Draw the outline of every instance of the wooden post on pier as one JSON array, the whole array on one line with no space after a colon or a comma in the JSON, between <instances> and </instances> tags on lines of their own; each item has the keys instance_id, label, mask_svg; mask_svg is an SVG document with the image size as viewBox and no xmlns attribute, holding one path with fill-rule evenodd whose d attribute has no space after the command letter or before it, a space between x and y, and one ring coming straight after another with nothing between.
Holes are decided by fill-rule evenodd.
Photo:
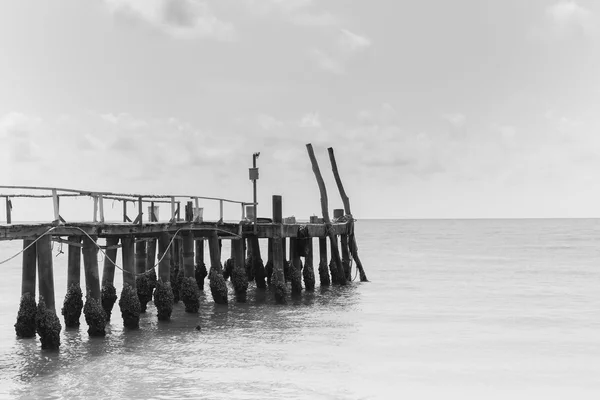
<instances>
[{"instance_id":1,"label":"wooden post on pier","mask_svg":"<svg viewBox=\"0 0 600 400\"><path fill-rule=\"evenodd\" d=\"M23 243L22 276L22 283L20 304L15 329L17 336L23 338L31 338L35 336L36 330L36 303L35 299L36 295L36 256L37 258L36 246L33 240L25 239Z\"/></svg>"},{"instance_id":2,"label":"wooden post on pier","mask_svg":"<svg viewBox=\"0 0 600 400\"><path fill-rule=\"evenodd\" d=\"M189 313L197 313L199 308L199 289L195 277L194 254L194 238L191 231L185 231L182 236L183 258L183 269L184 277L181 286L181 298L185 306L185 311ZM193 219L193 215L190 215L191 209L191 202L188 202L188 206L186 209L186 218L189 222Z\"/></svg>"},{"instance_id":3,"label":"wooden post on pier","mask_svg":"<svg viewBox=\"0 0 600 400\"><path fill-rule=\"evenodd\" d=\"M347 234L340 235L341 243L341 249L342 263L344 270L344 276L347 281L351 281L351 273L350 258L348 238ZM344 209L334 209L334 219L342 219L344 216Z\"/></svg>"},{"instance_id":4,"label":"wooden post on pier","mask_svg":"<svg viewBox=\"0 0 600 400\"><path fill-rule=\"evenodd\" d=\"M105 328L107 320L106 315L101 303L101 294L97 255L98 249L96 242L96 238L90 238L86 236L83 239L83 251L84 267L86 283L86 300L84 308L84 313L86 321L88 325L88 334L91 336L105 336Z\"/></svg>"},{"instance_id":5,"label":"wooden post on pier","mask_svg":"<svg viewBox=\"0 0 600 400\"><path fill-rule=\"evenodd\" d=\"M165 232L160 235L158 243L159 248L158 259L159 257L158 278L154 294L154 303L157 309L158 321L169 321L171 316L174 302L172 289L170 281L170 273L171 255L169 247L171 240L171 235Z\"/></svg>"},{"instance_id":6,"label":"wooden post on pier","mask_svg":"<svg viewBox=\"0 0 600 400\"><path fill-rule=\"evenodd\" d=\"M156 288L157 276L155 268L156 260L157 243L157 239L154 237L147 240L146 265L146 274L149 280L150 292L152 294L155 288Z\"/></svg>"},{"instance_id":7,"label":"wooden post on pier","mask_svg":"<svg viewBox=\"0 0 600 400\"><path fill-rule=\"evenodd\" d=\"M103 269L101 289L101 299L102 305L107 317L107 321L110 321L113 307L117 299L116 289L114 285L115 266L119 241L119 237L108 237L106 240L106 248Z\"/></svg>"},{"instance_id":8,"label":"wooden post on pier","mask_svg":"<svg viewBox=\"0 0 600 400\"><path fill-rule=\"evenodd\" d=\"M306 291L314 291L315 285L315 279L313 259L313 242L312 237L308 237L310 238L305 239L305 259L303 271L303 276L305 288Z\"/></svg>"},{"instance_id":9,"label":"wooden post on pier","mask_svg":"<svg viewBox=\"0 0 600 400\"><path fill-rule=\"evenodd\" d=\"M266 289L265 276L266 274L264 265L261 256L259 240L258 236L250 236L248 239L251 250L251 257L249 258L254 277L255 282L258 289Z\"/></svg>"},{"instance_id":10,"label":"wooden post on pier","mask_svg":"<svg viewBox=\"0 0 600 400\"><path fill-rule=\"evenodd\" d=\"M336 277L332 277L333 283L336 284L345 285L346 283L343 267L336 238L331 229L331 221L329 216L327 192L311 143L306 145L314 174L318 184L321 196L321 205L324 222L326 226L327 235L330 240L331 251L336 273Z\"/></svg>"},{"instance_id":11,"label":"wooden post on pier","mask_svg":"<svg viewBox=\"0 0 600 400\"><path fill-rule=\"evenodd\" d=\"M52 247L50 234L39 237L36 243L39 284L39 302L36 317L36 328L40 338L42 349L57 349L60 345L60 332L62 329L59 318L56 314L55 301Z\"/></svg>"},{"instance_id":12,"label":"wooden post on pier","mask_svg":"<svg viewBox=\"0 0 600 400\"><path fill-rule=\"evenodd\" d=\"M67 282L67 292L63 304L62 313L66 327L78 327L81 314L83 308L82 291L80 283L81 269L81 236L68 237L68 259Z\"/></svg>"},{"instance_id":13,"label":"wooden post on pier","mask_svg":"<svg viewBox=\"0 0 600 400\"><path fill-rule=\"evenodd\" d=\"M298 251L298 238L290 238L290 254L291 276L291 290L292 295L297 295L301 294L302 288L302 274L301 276L302 265L299 252Z\"/></svg>"},{"instance_id":14,"label":"wooden post on pier","mask_svg":"<svg viewBox=\"0 0 600 400\"><path fill-rule=\"evenodd\" d=\"M120 297L119 304L123 320L124 327L131 329L135 329L139 328L139 318L141 310L140 302L136 290L136 280L134 252L134 237L123 237L121 240L122 245L123 271L123 289Z\"/></svg>"},{"instance_id":15,"label":"wooden post on pier","mask_svg":"<svg viewBox=\"0 0 600 400\"><path fill-rule=\"evenodd\" d=\"M272 238L268 238L268 249L267 254L268 252L267 258L268 256L267 262L265 266L265 270L267 283L270 287L271 284L273 272L273 240Z\"/></svg>"},{"instance_id":16,"label":"wooden post on pier","mask_svg":"<svg viewBox=\"0 0 600 400\"><path fill-rule=\"evenodd\" d=\"M286 304L286 288L284 274L284 261L285 263L282 235L282 200L282 196L278 195L273 195L272 199L273 217L273 223L281 225L275 230L275 234L273 238L273 272L272 281L275 287L274 294L276 302L280 304Z\"/></svg>"},{"instance_id":17,"label":"wooden post on pier","mask_svg":"<svg viewBox=\"0 0 600 400\"><path fill-rule=\"evenodd\" d=\"M218 234L213 230L208 238L211 265L209 275L211 293L216 304L228 304L227 291L227 287L222 272L220 257L221 257L220 252Z\"/></svg>"},{"instance_id":18,"label":"wooden post on pier","mask_svg":"<svg viewBox=\"0 0 600 400\"><path fill-rule=\"evenodd\" d=\"M204 239L195 239L195 276L198 287L200 291L204 291L204 281L207 275L208 275L206 267L204 260Z\"/></svg>"},{"instance_id":19,"label":"wooden post on pier","mask_svg":"<svg viewBox=\"0 0 600 400\"><path fill-rule=\"evenodd\" d=\"M243 241L245 240L241 238L239 239L232 239L231 243L232 249L232 256L231 260L233 261L234 265L231 277L235 292L236 301L242 303L246 303L248 283L246 272Z\"/></svg>"},{"instance_id":20,"label":"wooden post on pier","mask_svg":"<svg viewBox=\"0 0 600 400\"><path fill-rule=\"evenodd\" d=\"M136 283L136 289L140 305L140 313L146 313L147 304L152 298L153 288L149 277L146 273L147 255L147 243L145 239L137 238L135 245L135 270L137 275L135 279Z\"/></svg>"},{"instance_id":21,"label":"wooden post on pier","mask_svg":"<svg viewBox=\"0 0 600 400\"><path fill-rule=\"evenodd\" d=\"M180 270L183 268L181 261L181 244L180 239L177 235L172 243L171 248L171 259L170 280L174 298L174 303L176 304L180 301L180 296L181 282L183 277Z\"/></svg>"},{"instance_id":22,"label":"wooden post on pier","mask_svg":"<svg viewBox=\"0 0 600 400\"><path fill-rule=\"evenodd\" d=\"M349 227L348 244L350 252L356 263L357 269L359 270L361 282L367 282L368 280L361 261L358 255L358 249L354 232L354 220L351 212L349 199L344 189L338 170L333 148L329 147L328 151L334 177L341 197L344 205L345 214L351 219L348 222Z\"/></svg>"},{"instance_id":23,"label":"wooden post on pier","mask_svg":"<svg viewBox=\"0 0 600 400\"><path fill-rule=\"evenodd\" d=\"M330 286L331 282L328 267L327 243L326 238L319 238L319 251L320 255L319 268L320 283L321 287Z\"/></svg>"}]
</instances>

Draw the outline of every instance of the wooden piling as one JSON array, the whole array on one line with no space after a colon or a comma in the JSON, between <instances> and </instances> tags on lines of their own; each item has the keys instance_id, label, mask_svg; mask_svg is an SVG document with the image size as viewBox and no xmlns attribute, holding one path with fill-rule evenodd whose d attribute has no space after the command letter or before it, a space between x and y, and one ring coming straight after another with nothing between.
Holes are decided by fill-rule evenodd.
<instances>
[{"instance_id":1,"label":"wooden piling","mask_svg":"<svg viewBox=\"0 0 600 400\"><path fill-rule=\"evenodd\" d=\"M301 294L302 289L302 285L301 281L302 279L301 274L302 266L299 252L298 251L298 238L290 238L290 254L291 276L291 291L292 295L297 295Z\"/></svg>"},{"instance_id":2,"label":"wooden piling","mask_svg":"<svg viewBox=\"0 0 600 400\"><path fill-rule=\"evenodd\" d=\"M181 286L181 298L185 306L185 311L189 313L194 313L198 312L199 306L199 289L195 278L194 263L194 238L191 231L185 231L182 236L183 264L182 268L183 268L184 277ZM185 217L190 217L189 222L192 218L187 212ZM188 209L191 209L191 202L188 202Z\"/></svg>"},{"instance_id":3,"label":"wooden piling","mask_svg":"<svg viewBox=\"0 0 600 400\"><path fill-rule=\"evenodd\" d=\"M268 249L267 254L268 252L267 258L268 256L267 262L265 266L265 270L267 283L269 285L271 285L272 278L273 272L273 240L272 238L268 238Z\"/></svg>"},{"instance_id":4,"label":"wooden piling","mask_svg":"<svg viewBox=\"0 0 600 400\"><path fill-rule=\"evenodd\" d=\"M200 291L204 291L204 280L208 274L204 260L204 239L195 239L195 276L198 287Z\"/></svg>"},{"instance_id":5,"label":"wooden piling","mask_svg":"<svg viewBox=\"0 0 600 400\"><path fill-rule=\"evenodd\" d=\"M288 241L287 238L283 237L279 240L281 240L282 253L283 259L283 270L285 282L290 282L292 273L291 268L291 263L288 259L287 254Z\"/></svg>"},{"instance_id":6,"label":"wooden piling","mask_svg":"<svg viewBox=\"0 0 600 400\"><path fill-rule=\"evenodd\" d=\"M250 261L252 268L255 282L258 289L266 289L265 276L266 274L264 265L261 256L259 240L258 236L250 236L248 239L250 245L251 251L251 255Z\"/></svg>"},{"instance_id":7,"label":"wooden piling","mask_svg":"<svg viewBox=\"0 0 600 400\"><path fill-rule=\"evenodd\" d=\"M340 236L340 246L345 279L348 281L352 281L351 274L350 255L348 243L348 234L344 234ZM343 218L345 214L343 209L334 209L334 218L339 219Z\"/></svg>"},{"instance_id":8,"label":"wooden piling","mask_svg":"<svg viewBox=\"0 0 600 400\"><path fill-rule=\"evenodd\" d=\"M233 286L234 286L236 302L245 303L247 296L248 281L246 273L244 253L243 239L232 239L231 245L232 247L232 258L234 265L231 278Z\"/></svg>"},{"instance_id":9,"label":"wooden piling","mask_svg":"<svg viewBox=\"0 0 600 400\"><path fill-rule=\"evenodd\" d=\"M36 263L37 253L35 244L33 244L33 240L25 239L23 243L22 276L22 283L20 304L16 324L14 325L17 336L23 338L31 338L35 336L36 330L36 323L35 319L37 310L35 298L36 294Z\"/></svg>"},{"instance_id":10,"label":"wooden piling","mask_svg":"<svg viewBox=\"0 0 600 400\"><path fill-rule=\"evenodd\" d=\"M286 290L284 274L284 261L285 263L283 247L282 232L283 226L280 230L275 229L275 233L273 240L273 272L272 281L275 287L274 293L275 301L280 304L286 304ZM273 195L272 199L273 209L273 222L276 224L282 224L282 196L278 195Z\"/></svg>"},{"instance_id":11,"label":"wooden piling","mask_svg":"<svg viewBox=\"0 0 600 400\"><path fill-rule=\"evenodd\" d=\"M106 240L106 246L101 287L101 299L102 305L107 317L107 321L110 321L113 307L117 299L116 289L114 286L114 282L115 266L119 241L119 237L108 237Z\"/></svg>"},{"instance_id":12,"label":"wooden piling","mask_svg":"<svg viewBox=\"0 0 600 400\"><path fill-rule=\"evenodd\" d=\"M319 251L320 255L319 268L320 283L321 287L330 286L331 282L328 267L327 243L326 238L319 238Z\"/></svg>"},{"instance_id":13,"label":"wooden piling","mask_svg":"<svg viewBox=\"0 0 600 400\"><path fill-rule=\"evenodd\" d=\"M169 247L171 240L171 235L165 232L160 235L158 243L159 250L158 257L159 257L158 278L155 291L154 292L154 303L157 309L158 321L169 321L172 313L174 298L170 281L170 273L171 255Z\"/></svg>"},{"instance_id":14,"label":"wooden piling","mask_svg":"<svg viewBox=\"0 0 600 400\"><path fill-rule=\"evenodd\" d=\"M171 259L170 280L172 288L174 299L174 303L177 304L180 299L180 294L181 282L183 277L182 274L180 280L180 270L183 268L181 264L181 242L179 237L176 237L171 246Z\"/></svg>"},{"instance_id":15,"label":"wooden piling","mask_svg":"<svg viewBox=\"0 0 600 400\"><path fill-rule=\"evenodd\" d=\"M218 304L228 304L227 291L227 287L223 277L220 259L220 252L219 241L217 233L213 231L208 238L210 258L211 260L211 265L209 275L211 293L214 301Z\"/></svg>"},{"instance_id":16,"label":"wooden piling","mask_svg":"<svg viewBox=\"0 0 600 400\"><path fill-rule=\"evenodd\" d=\"M60 332L62 329L59 318L56 314L55 305L54 278L53 273L53 260L51 239L51 235L45 235L38 238L36 244L39 284L39 301L36 316L36 329L41 341L42 349L57 349L60 345Z\"/></svg>"},{"instance_id":17,"label":"wooden piling","mask_svg":"<svg viewBox=\"0 0 600 400\"><path fill-rule=\"evenodd\" d=\"M351 212L349 199L344 189L338 170L333 148L329 147L328 151L334 177L341 197L344 205L345 214L351 219L348 222L349 229L348 242L349 240L348 246L353 259L355 260L358 271L359 270L361 282L367 282L368 280L361 261L358 254L358 248L355 237L354 230L354 220Z\"/></svg>"},{"instance_id":18,"label":"wooden piling","mask_svg":"<svg viewBox=\"0 0 600 400\"><path fill-rule=\"evenodd\" d=\"M135 268L137 276L135 277L137 294L140 302L140 313L146 313L147 304L152 298L152 294L153 288L151 284L149 276L146 274L147 252L147 243L145 239L138 238L135 244Z\"/></svg>"},{"instance_id":19,"label":"wooden piling","mask_svg":"<svg viewBox=\"0 0 600 400\"><path fill-rule=\"evenodd\" d=\"M329 216L327 191L311 144L306 145L314 174L318 184L321 196L321 204L323 219L326 226L327 234L330 240L331 252L333 261L336 267L336 279L332 282L335 284L346 285L346 280L342 278L345 276L337 242L335 236L331 231L331 221Z\"/></svg>"},{"instance_id":20,"label":"wooden piling","mask_svg":"<svg viewBox=\"0 0 600 400\"><path fill-rule=\"evenodd\" d=\"M106 314L101 303L101 294L97 255L98 249L96 242L96 238L90 238L86 236L83 239L83 252L84 268L86 284L86 302L83 310L88 327L88 334L91 336L105 336L105 328L107 320Z\"/></svg>"},{"instance_id":21,"label":"wooden piling","mask_svg":"<svg viewBox=\"0 0 600 400\"><path fill-rule=\"evenodd\" d=\"M154 293L153 292L156 287L157 277L155 266L156 262L157 238L151 238L147 240L146 265L146 275L149 279L150 293Z\"/></svg>"},{"instance_id":22,"label":"wooden piling","mask_svg":"<svg viewBox=\"0 0 600 400\"><path fill-rule=\"evenodd\" d=\"M80 324L79 320L83 309L82 291L80 283L81 267L81 236L72 236L68 238L68 259L67 282L67 292L63 304L62 313L66 327L78 327Z\"/></svg>"},{"instance_id":23,"label":"wooden piling","mask_svg":"<svg viewBox=\"0 0 600 400\"><path fill-rule=\"evenodd\" d=\"M305 260L303 270L303 276L305 288L306 291L314 291L315 285L315 278L313 260L313 241L310 237L307 239L305 239Z\"/></svg>"},{"instance_id":24,"label":"wooden piling","mask_svg":"<svg viewBox=\"0 0 600 400\"><path fill-rule=\"evenodd\" d=\"M123 289L120 297L119 304L122 315L124 327L131 329L135 329L139 328L139 318L141 310L140 302L137 293L136 286L134 248L134 238L130 237L123 237L121 240L122 245L123 265Z\"/></svg>"}]
</instances>

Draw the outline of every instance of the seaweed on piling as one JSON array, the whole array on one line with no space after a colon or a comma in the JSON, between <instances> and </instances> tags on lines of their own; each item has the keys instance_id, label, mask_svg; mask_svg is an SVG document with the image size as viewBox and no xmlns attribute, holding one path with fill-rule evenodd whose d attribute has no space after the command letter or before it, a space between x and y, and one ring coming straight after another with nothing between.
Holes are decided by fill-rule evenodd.
<instances>
[{"instance_id":1,"label":"seaweed on piling","mask_svg":"<svg viewBox=\"0 0 600 400\"><path fill-rule=\"evenodd\" d=\"M110 321L112 310L115 303L117 299L116 289L112 283L108 283L102 287L101 294L101 303L104 310L106 314L107 321Z\"/></svg>"},{"instance_id":2,"label":"seaweed on piling","mask_svg":"<svg viewBox=\"0 0 600 400\"><path fill-rule=\"evenodd\" d=\"M211 293L215 303L220 304L228 304L227 291L227 287L224 279L220 269L211 268L209 275Z\"/></svg>"},{"instance_id":3,"label":"seaweed on piling","mask_svg":"<svg viewBox=\"0 0 600 400\"><path fill-rule=\"evenodd\" d=\"M245 266L240 263L236 263L234 259L230 259L226 262L230 262L235 265L235 266L232 272L232 282L234 287L236 300L237 302L244 303L246 302L247 295L248 281L246 274L246 270Z\"/></svg>"},{"instance_id":4,"label":"seaweed on piling","mask_svg":"<svg viewBox=\"0 0 600 400\"><path fill-rule=\"evenodd\" d=\"M200 291L204 291L204 281L208 274L206 267L206 266L203 262L195 265L195 276L198 287Z\"/></svg>"},{"instance_id":5,"label":"seaweed on piling","mask_svg":"<svg viewBox=\"0 0 600 400\"><path fill-rule=\"evenodd\" d=\"M199 308L199 291L198 286L194 277L184 277L181 286L181 299L185 306L185 311L189 313L197 313Z\"/></svg>"},{"instance_id":6,"label":"seaweed on piling","mask_svg":"<svg viewBox=\"0 0 600 400\"><path fill-rule=\"evenodd\" d=\"M302 289L302 279L301 274L302 262L298 258L299 266L292 263L291 268L291 291L293 295L297 295L301 293Z\"/></svg>"},{"instance_id":7,"label":"seaweed on piling","mask_svg":"<svg viewBox=\"0 0 600 400\"><path fill-rule=\"evenodd\" d=\"M163 321L169 321L172 313L174 298L172 287L170 282L164 282L158 279L156 288L154 292L154 303L157 309L158 320Z\"/></svg>"},{"instance_id":8,"label":"seaweed on piling","mask_svg":"<svg viewBox=\"0 0 600 400\"><path fill-rule=\"evenodd\" d=\"M107 323L107 318L106 313L101 304L101 301L93 298L91 296L87 296L85 305L83 309L86 321L88 325L88 334L91 336L106 336L105 327Z\"/></svg>"},{"instance_id":9,"label":"seaweed on piling","mask_svg":"<svg viewBox=\"0 0 600 400\"><path fill-rule=\"evenodd\" d=\"M149 277L146 273L136 277L136 284L137 294L139 299L140 305L140 313L146 313L147 304L152 298L153 288Z\"/></svg>"},{"instance_id":10,"label":"seaweed on piling","mask_svg":"<svg viewBox=\"0 0 600 400\"><path fill-rule=\"evenodd\" d=\"M31 338L35 336L36 332L36 316L37 308L35 298L31 293L27 292L21 296L20 304L16 322L14 326L17 336L23 338Z\"/></svg>"},{"instance_id":11,"label":"seaweed on piling","mask_svg":"<svg viewBox=\"0 0 600 400\"><path fill-rule=\"evenodd\" d=\"M61 313L64 317L65 325L67 327L77 327L81 324L79 323L80 318L83 307L83 302L82 298L83 296L81 288L78 284L71 284L67 291L63 304L63 308L61 309Z\"/></svg>"},{"instance_id":12,"label":"seaweed on piling","mask_svg":"<svg viewBox=\"0 0 600 400\"><path fill-rule=\"evenodd\" d=\"M59 319L54 310L48 309L42 296L40 296L35 319L36 325L36 330L40 338L42 349L58 349L60 345L60 334L62 327Z\"/></svg>"},{"instance_id":13,"label":"seaweed on piling","mask_svg":"<svg viewBox=\"0 0 600 400\"><path fill-rule=\"evenodd\" d=\"M130 329L135 329L139 328L139 320L141 308L137 292L131 285L125 283L120 297L119 304L123 320L124 327Z\"/></svg>"},{"instance_id":14,"label":"seaweed on piling","mask_svg":"<svg viewBox=\"0 0 600 400\"><path fill-rule=\"evenodd\" d=\"M313 291L315 287L315 277L314 270L311 262L310 266L306 261L302 272L304 281L305 289L308 291Z\"/></svg>"}]
</instances>

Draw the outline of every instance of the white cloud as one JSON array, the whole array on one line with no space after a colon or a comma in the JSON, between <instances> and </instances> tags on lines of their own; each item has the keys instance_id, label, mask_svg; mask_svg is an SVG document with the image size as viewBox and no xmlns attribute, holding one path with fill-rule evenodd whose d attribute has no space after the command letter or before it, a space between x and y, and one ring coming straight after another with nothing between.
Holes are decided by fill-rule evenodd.
<instances>
[{"instance_id":1,"label":"white cloud","mask_svg":"<svg viewBox=\"0 0 600 400\"><path fill-rule=\"evenodd\" d=\"M311 27L325 27L338 26L341 21L337 16L327 11L317 11L313 10L314 2L311 0L246 0L245 4L254 14L262 16L274 16L285 20L295 25Z\"/></svg>"},{"instance_id":2,"label":"white cloud","mask_svg":"<svg viewBox=\"0 0 600 400\"><path fill-rule=\"evenodd\" d=\"M28 136L31 131L39 127L41 120L40 118L17 112L10 112L0 117L0 137L14 136L17 137Z\"/></svg>"},{"instance_id":3,"label":"white cloud","mask_svg":"<svg viewBox=\"0 0 600 400\"><path fill-rule=\"evenodd\" d=\"M270 115L264 114L259 114L256 118L258 124L262 129L267 130L273 130L281 127L283 124L282 122L275 118Z\"/></svg>"},{"instance_id":4,"label":"white cloud","mask_svg":"<svg viewBox=\"0 0 600 400\"><path fill-rule=\"evenodd\" d=\"M342 50L347 52L352 53L364 50L371 45L370 39L352 32L346 29L340 29L339 45Z\"/></svg>"},{"instance_id":5,"label":"white cloud","mask_svg":"<svg viewBox=\"0 0 600 400\"><path fill-rule=\"evenodd\" d=\"M451 124L456 127L460 127L464 125L466 121L466 116L460 113L446 113L442 115L442 118L449 122Z\"/></svg>"},{"instance_id":6,"label":"white cloud","mask_svg":"<svg viewBox=\"0 0 600 400\"><path fill-rule=\"evenodd\" d=\"M534 30L534 35L542 38L552 36L566 37L579 34L590 35L597 33L597 20L592 12L579 4L573 0L563 0L546 8L545 13L547 25Z\"/></svg>"},{"instance_id":7,"label":"white cloud","mask_svg":"<svg viewBox=\"0 0 600 400\"><path fill-rule=\"evenodd\" d=\"M111 12L117 15L138 18L163 31L174 38L185 39L203 37L210 37L220 40L228 41L235 38L235 30L233 24L221 20L214 15L206 2L195 0L104 0Z\"/></svg>"},{"instance_id":8,"label":"white cloud","mask_svg":"<svg viewBox=\"0 0 600 400\"><path fill-rule=\"evenodd\" d=\"M319 114L315 112L316 113L309 113L304 116L303 117L300 122L300 127L305 128L318 128L322 127L320 119Z\"/></svg>"},{"instance_id":9,"label":"white cloud","mask_svg":"<svg viewBox=\"0 0 600 400\"><path fill-rule=\"evenodd\" d=\"M345 68L342 60L336 58L330 55L319 49L314 48L309 52L310 56L314 59L319 67L326 71L336 74L340 75L345 73Z\"/></svg>"}]
</instances>

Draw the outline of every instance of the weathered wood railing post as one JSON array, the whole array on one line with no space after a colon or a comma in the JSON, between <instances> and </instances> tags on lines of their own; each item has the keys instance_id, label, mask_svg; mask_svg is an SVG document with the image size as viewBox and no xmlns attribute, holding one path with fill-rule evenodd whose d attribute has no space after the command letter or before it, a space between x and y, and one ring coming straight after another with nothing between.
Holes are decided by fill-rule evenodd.
<instances>
[{"instance_id":1,"label":"weathered wood railing post","mask_svg":"<svg viewBox=\"0 0 600 400\"><path fill-rule=\"evenodd\" d=\"M143 238L137 238L135 245L135 268L137 276L136 277L136 289L140 305L140 313L146 313L147 304L152 298L153 286L147 273L146 274L147 254L147 241Z\"/></svg>"},{"instance_id":2,"label":"weathered wood railing post","mask_svg":"<svg viewBox=\"0 0 600 400\"><path fill-rule=\"evenodd\" d=\"M63 304L62 313L66 327L78 327L81 314L83 308L82 291L80 283L81 269L81 236L68 237L68 259L67 282L67 292Z\"/></svg>"},{"instance_id":3,"label":"weathered wood railing post","mask_svg":"<svg viewBox=\"0 0 600 400\"><path fill-rule=\"evenodd\" d=\"M335 180L344 205L345 214L350 217L350 221L348 223L349 232L348 237L349 241L348 245L351 254L356 263L357 269L359 270L361 282L367 282L368 280L361 261L358 255L358 249L354 232L354 222L351 211L349 199L344 189L338 170L333 148L329 147L328 150L330 160Z\"/></svg>"},{"instance_id":4,"label":"weathered wood railing post","mask_svg":"<svg viewBox=\"0 0 600 400\"><path fill-rule=\"evenodd\" d=\"M349 251L348 234L340 234L341 248L342 263L344 270L344 275L347 282L352 280L351 276L350 255ZM339 219L343 218L345 214L343 209L334 209L334 218Z\"/></svg>"},{"instance_id":5,"label":"weathered wood railing post","mask_svg":"<svg viewBox=\"0 0 600 400\"><path fill-rule=\"evenodd\" d=\"M11 216L12 210L12 203L9 197L8 196L5 198L6 202L6 220L8 225L10 225L12 222L12 214Z\"/></svg>"},{"instance_id":6,"label":"weathered wood railing post","mask_svg":"<svg viewBox=\"0 0 600 400\"><path fill-rule=\"evenodd\" d=\"M322 287L329 286L331 285L331 283L328 266L327 243L327 238L323 237L319 239L319 251L320 255L319 268L320 283Z\"/></svg>"},{"instance_id":7,"label":"weathered wood railing post","mask_svg":"<svg viewBox=\"0 0 600 400\"><path fill-rule=\"evenodd\" d=\"M291 276L291 290L292 295L297 295L301 294L302 288L302 277L301 273L302 267L299 251L298 253L298 239L293 237L290 240L290 254Z\"/></svg>"},{"instance_id":8,"label":"weathered wood railing post","mask_svg":"<svg viewBox=\"0 0 600 400\"><path fill-rule=\"evenodd\" d=\"M227 287L223 276L220 258L221 258L220 252L218 234L213 230L208 238L211 265L209 275L211 293L214 301L218 304L228 304L227 291Z\"/></svg>"},{"instance_id":9,"label":"weathered wood railing post","mask_svg":"<svg viewBox=\"0 0 600 400\"><path fill-rule=\"evenodd\" d=\"M116 289L114 285L115 266L117 255L119 241L119 237L108 237L106 240L106 248L103 269L101 289L101 299L102 305L107 317L107 321L110 321L113 307L117 299Z\"/></svg>"},{"instance_id":10,"label":"weathered wood railing post","mask_svg":"<svg viewBox=\"0 0 600 400\"><path fill-rule=\"evenodd\" d=\"M101 294L97 255L98 249L95 237L91 238L85 236L83 239L83 251L84 267L86 283L86 300L84 308L84 313L86 321L88 325L88 334L91 336L105 336L105 328L107 320L106 314L101 303Z\"/></svg>"},{"instance_id":11,"label":"weathered wood railing post","mask_svg":"<svg viewBox=\"0 0 600 400\"><path fill-rule=\"evenodd\" d=\"M136 280L134 252L134 243L135 241L133 237L124 237L121 239L122 247L123 269L123 289L120 297L119 304L123 320L124 327L131 329L135 329L139 328L139 320L141 309L140 303L136 289Z\"/></svg>"},{"instance_id":12,"label":"weathered wood railing post","mask_svg":"<svg viewBox=\"0 0 600 400\"><path fill-rule=\"evenodd\" d=\"M60 345L60 332L62 329L59 318L56 314L55 303L54 281L53 268L53 260L50 235L45 235L38 238L36 243L39 285L39 302L36 317L36 329L41 341L42 349L58 349Z\"/></svg>"},{"instance_id":13,"label":"weathered wood railing post","mask_svg":"<svg viewBox=\"0 0 600 400\"><path fill-rule=\"evenodd\" d=\"M194 253L194 238L191 231L185 231L182 236L183 257L183 269L184 277L181 286L181 298L185 306L185 311L189 313L194 313L198 312L199 306L199 292L198 285L195 278ZM188 202L188 206L186 209L186 219L190 222L193 218L191 202Z\"/></svg>"},{"instance_id":14,"label":"weathered wood railing post","mask_svg":"<svg viewBox=\"0 0 600 400\"><path fill-rule=\"evenodd\" d=\"M204 240L201 238L195 240L195 276L199 290L202 291L204 290L204 280L208 274L204 260Z\"/></svg>"},{"instance_id":15,"label":"weathered wood railing post","mask_svg":"<svg viewBox=\"0 0 600 400\"><path fill-rule=\"evenodd\" d=\"M330 240L331 250L333 262L336 267L336 278L332 277L333 283L342 285L346 284L345 276L336 238L331 229L332 225L329 215L327 192L311 143L306 145L314 174L318 184L321 196L321 205L324 223L325 223L327 235Z\"/></svg>"},{"instance_id":16,"label":"weathered wood railing post","mask_svg":"<svg viewBox=\"0 0 600 400\"><path fill-rule=\"evenodd\" d=\"M272 199L273 207L273 223L278 224L273 239L273 272L272 281L275 287L274 294L276 303L285 304L286 302L286 288L284 274L284 264L285 260L282 245L283 245L282 234L283 227L282 224L282 196L277 195L273 195Z\"/></svg>"},{"instance_id":17,"label":"weathered wood railing post","mask_svg":"<svg viewBox=\"0 0 600 400\"><path fill-rule=\"evenodd\" d=\"M22 283L20 305L15 326L15 330L18 337L27 338L31 338L35 336L36 330L36 263L37 254L36 247L33 240L25 239L23 243L22 276Z\"/></svg>"},{"instance_id":18,"label":"weathered wood railing post","mask_svg":"<svg viewBox=\"0 0 600 400\"><path fill-rule=\"evenodd\" d=\"M158 258L159 258L158 276L157 285L154 294L154 302L157 310L158 321L169 321L171 316L173 307L173 294L170 279L171 255L169 247L171 240L171 235L165 232L160 235L158 244L159 248Z\"/></svg>"}]
</instances>

